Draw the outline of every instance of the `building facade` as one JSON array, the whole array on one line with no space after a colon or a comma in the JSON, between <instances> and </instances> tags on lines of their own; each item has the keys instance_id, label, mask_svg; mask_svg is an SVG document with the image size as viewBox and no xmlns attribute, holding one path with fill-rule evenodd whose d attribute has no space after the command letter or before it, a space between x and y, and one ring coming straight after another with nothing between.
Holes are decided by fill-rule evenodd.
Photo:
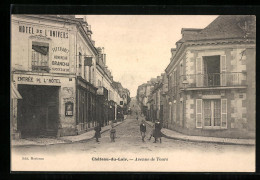
<instances>
[{"instance_id":1,"label":"building facade","mask_svg":"<svg viewBox=\"0 0 260 180\"><path fill-rule=\"evenodd\" d=\"M255 35L255 16L220 16L204 29L182 29L182 39L176 43L176 49L172 49L172 55L171 62L165 70L168 78L169 89L168 96L170 115L168 119L168 128L191 135L213 136L220 137L240 137L246 138L255 136Z\"/></svg>"},{"instance_id":2,"label":"building facade","mask_svg":"<svg viewBox=\"0 0 260 180\"><path fill-rule=\"evenodd\" d=\"M106 122L107 125L109 120L114 120L116 116L116 100L118 92L112 85L113 79L110 71L105 67L100 68L100 54L91 36L92 32L85 18L78 18L68 15L12 15L11 20L11 98L11 130L13 138L20 137L59 136L75 135L80 134L92 129L99 123ZM103 111L104 106L111 107L109 111ZM102 95L100 95L100 87L103 87ZM100 85L100 79L103 81Z\"/></svg>"}]
</instances>

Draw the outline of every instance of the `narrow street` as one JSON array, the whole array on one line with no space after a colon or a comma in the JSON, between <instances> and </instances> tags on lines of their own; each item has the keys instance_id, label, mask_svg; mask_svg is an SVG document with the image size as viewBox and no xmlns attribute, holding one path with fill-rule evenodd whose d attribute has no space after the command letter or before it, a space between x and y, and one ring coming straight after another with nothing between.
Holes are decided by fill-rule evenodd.
<instances>
[{"instance_id":1,"label":"narrow street","mask_svg":"<svg viewBox=\"0 0 260 180\"><path fill-rule=\"evenodd\" d=\"M137 158L157 157L163 159L167 158L167 162L162 162L168 164L165 170L177 171L187 166L187 170L193 171L199 171L200 169L212 171L218 170L225 171L238 171L243 169L247 163L249 168L254 161L255 147L253 146L232 145L211 143L205 143L191 142L162 138L162 143L153 143L154 139L148 140L151 128L147 123L147 130L145 142L142 142L139 129L139 125L144 117L139 116L138 114L139 120L136 119L136 112L140 112L139 106L133 98L130 105L133 112L123 123L115 127L116 131L116 141L111 143L109 131L102 133L99 143L94 140L96 139L92 139L79 142L41 146L27 146L13 147L12 151L14 159L20 159L22 163L33 163L36 161L27 161L21 160L25 157L31 158L29 157L43 158L48 162L50 160L56 163L61 159L64 161L68 160L77 164L79 159L86 160L90 163L88 168L93 168L92 163L102 163L102 161L95 162L91 161L91 158L104 158L111 157L132 159L134 162L128 162L130 163L134 163ZM111 162L107 162L99 167L108 168ZM231 165L227 168L227 161ZM82 170L86 170L84 165ZM136 170L135 165L132 170ZM84 163L79 166L81 167L85 164ZM124 165L128 167L126 162ZM196 166L192 166L192 164L196 164ZM155 171L154 167L150 167ZM216 163L219 166L216 168ZM161 166L165 166L162 163ZM69 169L71 171L71 165ZM207 165L205 169L205 164ZM93 170L98 170L97 168Z\"/></svg>"},{"instance_id":2,"label":"narrow street","mask_svg":"<svg viewBox=\"0 0 260 180\"><path fill-rule=\"evenodd\" d=\"M139 123L141 122L134 119L126 119L122 124L116 127L116 142L111 142L110 139L109 131L105 132L101 136L100 142L97 143L94 138L85 142L81 142L64 144L60 144L45 146L34 146L14 147L13 150L15 153L24 154L24 155L33 153L44 154L50 154L59 152L62 149L63 152L68 152L72 151L76 153L82 151L90 153L117 152L129 152L133 153L148 152L168 152L181 151L189 153L192 153L193 151L197 151L201 153L223 153L231 151L234 152L247 154L254 153L254 147L250 146L228 145L223 145L211 143L199 143L180 141L166 138L162 138L162 143L153 143L154 139L152 138L149 142L148 138L151 128L147 125L146 141L143 143L141 140L141 136L139 130Z\"/></svg>"},{"instance_id":3,"label":"narrow street","mask_svg":"<svg viewBox=\"0 0 260 180\"><path fill-rule=\"evenodd\" d=\"M56 163L61 159L66 162L67 160L80 166L84 166L82 170L86 170L84 164L78 164L79 159L86 159L91 166L91 162L91 158L96 157L122 157L133 158L131 159L154 156L153 157L167 158L168 163L172 165L165 166L166 170L177 171L187 166L187 170L193 171L197 171L201 169L212 171L214 170L229 171L233 170L238 171L244 168L246 163L249 168L254 161L255 146L224 145L209 143L199 143L180 141L170 139L162 138L162 143L153 143L153 138L149 141L146 136L146 141L142 142L139 130L139 122L135 119L126 119L123 123L115 128L117 132L117 137L115 142L110 142L109 130L101 135L100 142L97 143L94 139L84 142L51 145L45 146L30 146L16 147L12 148L14 158L22 163L28 163L36 161L23 161L22 157L35 157L44 158L44 160L50 164L50 160ZM232 165L226 168L226 161ZM150 132L151 128L147 126L148 133ZM196 168L190 165L196 163ZM105 164L110 165L107 161ZM123 164L127 167L127 163ZM52 166L51 170L55 170ZM57 170L61 170L58 166ZM153 166L153 170L157 170ZM219 166L216 168L216 163ZM70 170L73 170L70 165ZM41 161L37 163L45 162ZM207 164L205 169L205 163ZM88 168L94 168L92 166ZM76 169L80 169L78 166ZM98 170L97 166L95 170ZM97 162L92 162L93 163L99 163Z\"/></svg>"}]
</instances>

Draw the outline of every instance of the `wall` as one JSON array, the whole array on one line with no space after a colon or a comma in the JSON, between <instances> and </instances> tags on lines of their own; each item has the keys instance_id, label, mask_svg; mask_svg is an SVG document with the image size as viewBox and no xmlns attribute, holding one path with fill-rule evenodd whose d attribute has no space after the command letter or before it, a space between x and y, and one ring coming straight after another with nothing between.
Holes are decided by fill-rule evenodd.
<instances>
[{"instance_id":1,"label":"wall","mask_svg":"<svg viewBox=\"0 0 260 180\"><path fill-rule=\"evenodd\" d=\"M63 27L61 23L51 21L43 20L40 22L36 19L27 18L22 16L12 15L12 20L11 31L12 35L11 38L11 63L12 67L19 70L28 71L32 70L31 62L32 52L32 41L44 42L49 44L49 63L50 73L61 74L69 74L73 72L74 64L70 61L74 61L73 54L71 51L70 41L73 43L74 35L69 33L70 26ZM61 37L57 37L58 33L62 34ZM23 32L23 27L26 29ZM53 32L56 33L54 36Z\"/></svg>"},{"instance_id":2,"label":"wall","mask_svg":"<svg viewBox=\"0 0 260 180\"><path fill-rule=\"evenodd\" d=\"M241 89L224 90L225 94L222 98L226 98L228 111L227 120L227 129L211 130L213 129L200 129L196 128L196 98L202 98L198 96L198 91L189 91L186 95L178 93L177 94L171 93L170 96L170 101L172 102L176 99L176 121L171 123L170 118L168 118L168 128L188 134L195 135L225 137L231 137L250 138L255 137L254 133L255 127L255 49L250 45L218 45L214 46L204 46L189 48L185 53L186 57L183 57L184 74L196 74L196 58L198 57L214 55L226 55L226 64L227 72L246 72L248 76L240 77L241 83L246 81L247 88ZM182 97L185 108L184 111L184 121L183 128L179 120L182 114L177 113L181 111L179 107L183 105L179 102ZM171 109L173 119L175 116L175 105L172 103ZM196 78L190 78L188 79L189 84L196 83ZM178 73L179 71L179 61L176 60L177 62L176 67ZM171 75L172 69L167 75ZM168 82L172 83L172 77ZM169 84L169 88L172 88L172 84Z\"/></svg>"},{"instance_id":3,"label":"wall","mask_svg":"<svg viewBox=\"0 0 260 180\"><path fill-rule=\"evenodd\" d=\"M96 65L96 57L94 53L90 48L89 46L90 46L86 41L81 33L77 31L77 41L76 39L77 45L77 61L79 64L79 51L82 55L82 65L81 69L82 73L82 78L89 82L95 86L97 85L96 78L97 74ZM87 66L84 66L84 56L91 57L92 57L92 65L91 67ZM89 72L89 71L91 71L91 76ZM77 71L77 75L79 75L78 73Z\"/></svg>"},{"instance_id":4,"label":"wall","mask_svg":"<svg viewBox=\"0 0 260 180\"><path fill-rule=\"evenodd\" d=\"M76 55L75 45L76 40L75 36L76 28L75 26L54 21L36 18L20 15L12 15L11 36L11 65L15 72L14 71L13 79L17 85L22 84L52 86L59 86L59 113L60 129L58 133L60 136L76 134L76 101L75 76L72 75L75 73L75 63ZM31 58L32 56L32 41L45 42L49 44L49 65L50 71L47 73L32 72ZM74 103L74 112L73 116L65 116L65 103L69 101Z\"/></svg>"}]
</instances>

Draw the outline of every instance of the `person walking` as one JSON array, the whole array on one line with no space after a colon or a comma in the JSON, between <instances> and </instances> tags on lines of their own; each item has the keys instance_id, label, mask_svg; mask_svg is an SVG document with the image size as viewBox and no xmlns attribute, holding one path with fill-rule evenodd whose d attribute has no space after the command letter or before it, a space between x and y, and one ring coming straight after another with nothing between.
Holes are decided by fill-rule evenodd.
<instances>
[{"instance_id":1,"label":"person walking","mask_svg":"<svg viewBox=\"0 0 260 180\"><path fill-rule=\"evenodd\" d=\"M93 129L95 130L95 134L96 142L101 142L97 139L100 138L101 138L101 132L100 134L101 128L100 124L99 124Z\"/></svg>"},{"instance_id":2,"label":"person walking","mask_svg":"<svg viewBox=\"0 0 260 180\"><path fill-rule=\"evenodd\" d=\"M146 141L144 141L146 130L146 125L144 119L140 125L140 130L143 143L144 142Z\"/></svg>"},{"instance_id":3,"label":"person walking","mask_svg":"<svg viewBox=\"0 0 260 180\"><path fill-rule=\"evenodd\" d=\"M160 141L160 144L162 142L161 139L161 135L162 137L161 132L162 127L160 122L158 121L156 121L155 124L154 136L155 140L154 143L156 143L159 137Z\"/></svg>"},{"instance_id":4,"label":"person walking","mask_svg":"<svg viewBox=\"0 0 260 180\"><path fill-rule=\"evenodd\" d=\"M154 132L155 126L154 123L150 132L150 136L148 140L151 140L152 137L154 137Z\"/></svg>"},{"instance_id":5,"label":"person walking","mask_svg":"<svg viewBox=\"0 0 260 180\"><path fill-rule=\"evenodd\" d=\"M115 142L116 132L116 128L115 130L114 125L112 122L111 127L110 134L111 142Z\"/></svg>"}]
</instances>

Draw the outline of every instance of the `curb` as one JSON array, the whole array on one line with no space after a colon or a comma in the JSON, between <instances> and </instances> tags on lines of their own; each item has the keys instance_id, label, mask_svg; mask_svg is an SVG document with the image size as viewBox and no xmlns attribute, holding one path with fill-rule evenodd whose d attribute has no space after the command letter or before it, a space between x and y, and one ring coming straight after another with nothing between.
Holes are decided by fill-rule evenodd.
<instances>
[{"instance_id":1,"label":"curb","mask_svg":"<svg viewBox=\"0 0 260 180\"><path fill-rule=\"evenodd\" d=\"M211 143L220 144L224 145L222 144L229 145L238 145L251 146L255 146L255 144L249 144L239 143L227 142L211 141L196 140L194 139L187 139L175 137L168 136L163 133L162 133L164 137L168 138L166 139L171 139L183 141L192 142L207 143Z\"/></svg>"},{"instance_id":2,"label":"curb","mask_svg":"<svg viewBox=\"0 0 260 180\"><path fill-rule=\"evenodd\" d=\"M238 145L251 146L255 146L255 144L247 143L249 144L241 143L226 142L212 141L203 140L189 139L176 137L168 136L165 134L161 132L163 138L164 137L168 139L172 139L181 141L192 142L207 143L211 143L220 144L224 145L222 144L229 145ZM152 125L146 121L145 121L147 125L150 125L148 126L152 127Z\"/></svg>"}]
</instances>

